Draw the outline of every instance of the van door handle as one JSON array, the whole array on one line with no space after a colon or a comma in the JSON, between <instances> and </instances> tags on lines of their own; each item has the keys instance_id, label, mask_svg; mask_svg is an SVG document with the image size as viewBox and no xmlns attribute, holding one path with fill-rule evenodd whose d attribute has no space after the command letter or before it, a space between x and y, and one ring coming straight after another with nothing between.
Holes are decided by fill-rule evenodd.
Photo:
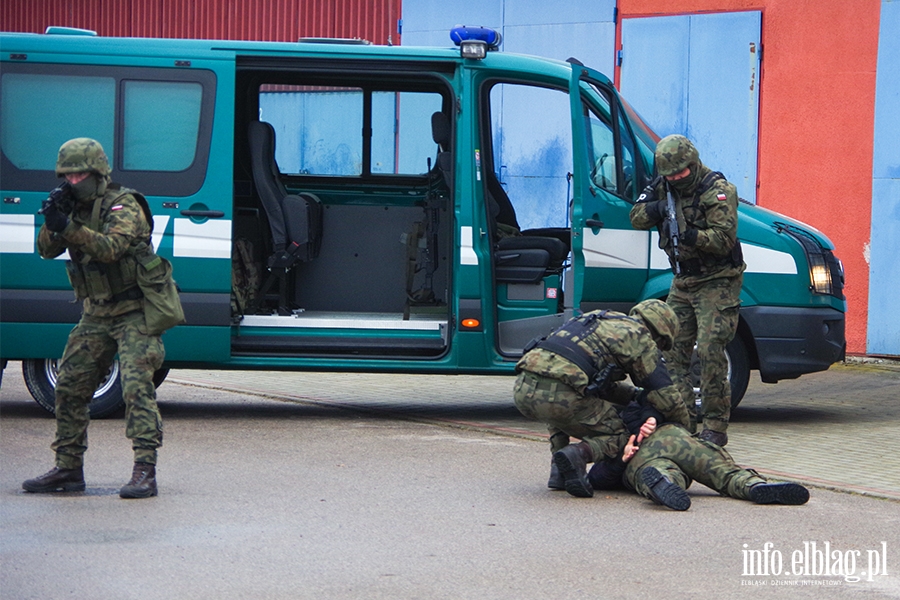
<instances>
[{"instance_id":1,"label":"van door handle","mask_svg":"<svg viewBox=\"0 0 900 600\"><path fill-rule=\"evenodd\" d=\"M222 211L206 210L192 210L186 209L179 211L181 215L189 217L221 218L225 216L225 213Z\"/></svg>"},{"instance_id":2,"label":"van door handle","mask_svg":"<svg viewBox=\"0 0 900 600\"><path fill-rule=\"evenodd\" d=\"M596 219L585 219L585 225L590 228L594 229L595 228L599 229L604 227L604 223L600 220Z\"/></svg>"}]
</instances>

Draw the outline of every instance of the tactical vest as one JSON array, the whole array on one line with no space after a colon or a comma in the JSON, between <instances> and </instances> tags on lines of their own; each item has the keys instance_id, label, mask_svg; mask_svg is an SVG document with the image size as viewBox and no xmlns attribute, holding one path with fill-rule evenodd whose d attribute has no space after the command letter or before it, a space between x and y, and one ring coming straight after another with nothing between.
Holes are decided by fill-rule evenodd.
<instances>
[{"instance_id":1,"label":"tactical vest","mask_svg":"<svg viewBox=\"0 0 900 600\"><path fill-rule=\"evenodd\" d=\"M138 261L154 257L151 241L153 222L148 203L142 194L115 184L109 184L106 193L94 201L88 227L94 231L99 232L112 207L124 196L130 194L137 200L143 211L150 228L147 238L133 243L118 261L111 263L102 263L92 260L90 256L76 249L69 248L71 260L67 261L67 272L77 300L88 298L93 302L103 304L140 299L143 295L137 281L137 269Z\"/></svg>"},{"instance_id":2,"label":"tactical vest","mask_svg":"<svg viewBox=\"0 0 900 600\"><path fill-rule=\"evenodd\" d=\"M702 276L726 267L740 267L743 263L743 258L740 240L736 240L729 254L723 255L717 255L695 247L696 257L679 261L681 268L681 274L685 276ZM690 204L686 205L682 210L686 224L694 224L701 218L705 219L705 211L700 204L701 197L712 188L716 181L726 179L721 172L712 171L703 177L696 190ZM660 233L664 246L668 249L670 242L661 227Z\"/></svg>"},{"instance_id":3,"label":"tactical vest","mask_svg":"<svg viewBox=\"0 0 900 600\"><path fill-rule=\"evenodd\" d=\"M581 318L571 319L544 338L536 338L525 347L525 353L534 348L539 348L552 352L573 363L585 374L589 382L584 391L585 395L600 395L616 382L624 378L624 374L607 352L602 352L603 368L598 368L593 354L578 342L593 334L602 319L631 319L623 315L609 315L607 311L603 310ZM569 336L559 336L559 332L567 332Z\"/></svg>"}]
</instances>

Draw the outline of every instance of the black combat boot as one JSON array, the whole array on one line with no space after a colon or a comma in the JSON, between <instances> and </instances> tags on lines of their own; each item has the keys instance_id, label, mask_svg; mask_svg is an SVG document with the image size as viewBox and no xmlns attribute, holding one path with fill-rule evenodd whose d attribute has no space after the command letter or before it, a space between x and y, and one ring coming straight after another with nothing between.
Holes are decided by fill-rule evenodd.
<instances>
[{"instance_id":1,"label":"black combat boot","mask_svg":"<svg viewBox=\"0 0 900 600\"><path fill-rule=\"evenodd\" d=\"M806 503L809 498L809 492L804 486L794 483L763 483L754 485L750 489L750 500L757 504L770 504L801 505Z\"/></svg>"},{"instance_id":2,"label":"black combat boot","mask_svg":"<svg viewBox=\"0 0 900 600\"><path fill-rule=\"evenodd\" d=\"M643 482L649 489L653 501L676 511L684 511L690 508L691 502L690 498L685 490L665 477L660 471L652 467L646 467L641 470L640 475Z\"/></svg>"},{"instance_id":3,"label":"black combat boot","mask_svg":"<svg viewBox=\"0 0 900 600\"><path fill-rule=\"evenodd\" d=\"M24 481L22 486L25 491L35 493L84 491L86 486L83 475L83 468L65 469L55 467L41 476Z\"/></svg>"},{"instance_id":4,"label":"black combat boot","mask_svg":"<svg viewBox=\"0 0 900 600\"><path fill-rule=\"evenodd\" d=\"M550 475L548 480L547 487L554 490L565 490L565 481L560 472L556 464L555 460L551 460L551 466Z\"/></svg>"},{"instance_id":5,"label":"black combat boot","mask_svg":"<svg viewBox=\"0 0 900 600\"><path fill-rule=\"evenodd\" d=\"M119 494L121 498L144 498L156 496L158 492L155 476L155 465L141 462L135 462L131 479L126 485L122 487Z\"/></svg>"},{"instance_id":6,"label":"black combat boot","mask_svg":"<svg viewBox=\"0 0 900 600\"><path fill-rule=\"evenodd\" d=\"M586 444L582 443L574 445L569 445L554 453L553 460L564 482L564 488L570 494L577 497L593 497L593 489L588 480L586 472L586 466L587 460L583 453L582 447ZM588 447L586 452L591 452Z\"/></svg>"},{"instance_id":7,"label":"black combat boot","mask_svg":"<svg viewBox=\"0 0 900 600\"><path fill-rule=\"evenodd\" d=\"M710 442L724 448L728 441L727 433L715 431L709 429L705 429L698 435L699 439Z\"/></svg>"}]
</instances>

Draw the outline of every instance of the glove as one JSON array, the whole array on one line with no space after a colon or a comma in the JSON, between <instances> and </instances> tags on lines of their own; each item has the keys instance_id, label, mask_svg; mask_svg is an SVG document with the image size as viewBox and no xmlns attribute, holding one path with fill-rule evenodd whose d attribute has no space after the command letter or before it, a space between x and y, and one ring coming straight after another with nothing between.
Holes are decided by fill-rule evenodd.
<instances>
[{"instance_id":1,"label":"glove","mask_svg":"<svg viewBox=\"0 0 900 600\"><path fill-rule=\"evenodd\" d=\"M67 226L69 222L68 216L58 209L55 204L50 204L44 211L45 225L49 231L58 233L63 231Z\"/></svg>"},{"instance_id":2,"label":"glove","mask_svg":"<svg viewBox=\"0 0 900 600\"><path fill-rule=\"evenodd\" d=\"M687 227L681 236L680 240L683 245L688 246L695 246L697 242L698 236L698 230L694 228Z\"/></svg>"},{"instance_id":3,"label":"glove","mask_svg":"<svg viewBox=\"0 0 900 600\"><path fill-rule=\"evenodd\" d=\"M650 221L657 222L664 221L667 210L667 204L666 200L653 200L645 203L645 214Z\"/></svg>"}]
</instances>

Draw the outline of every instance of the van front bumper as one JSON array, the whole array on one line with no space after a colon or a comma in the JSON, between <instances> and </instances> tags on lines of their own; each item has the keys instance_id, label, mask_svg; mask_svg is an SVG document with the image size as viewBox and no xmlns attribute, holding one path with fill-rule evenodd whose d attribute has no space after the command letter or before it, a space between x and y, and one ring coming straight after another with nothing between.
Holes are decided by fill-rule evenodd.
<instances>
[{"instance_id":1,"label":"van front bumper","mask_svg":"<svg viewBox=\"0 0 900 600\"><path fill-rule=\"evenodd\" d=\"M846 346L844 313L829 307L816 308L771 307L755 306L741 309L741 316L750 330L755 344L761 380L767 383L774 383L782 379L793 379L807 373L827 370L832 364L845 358Z\"/></svg>"}]
</instances>

